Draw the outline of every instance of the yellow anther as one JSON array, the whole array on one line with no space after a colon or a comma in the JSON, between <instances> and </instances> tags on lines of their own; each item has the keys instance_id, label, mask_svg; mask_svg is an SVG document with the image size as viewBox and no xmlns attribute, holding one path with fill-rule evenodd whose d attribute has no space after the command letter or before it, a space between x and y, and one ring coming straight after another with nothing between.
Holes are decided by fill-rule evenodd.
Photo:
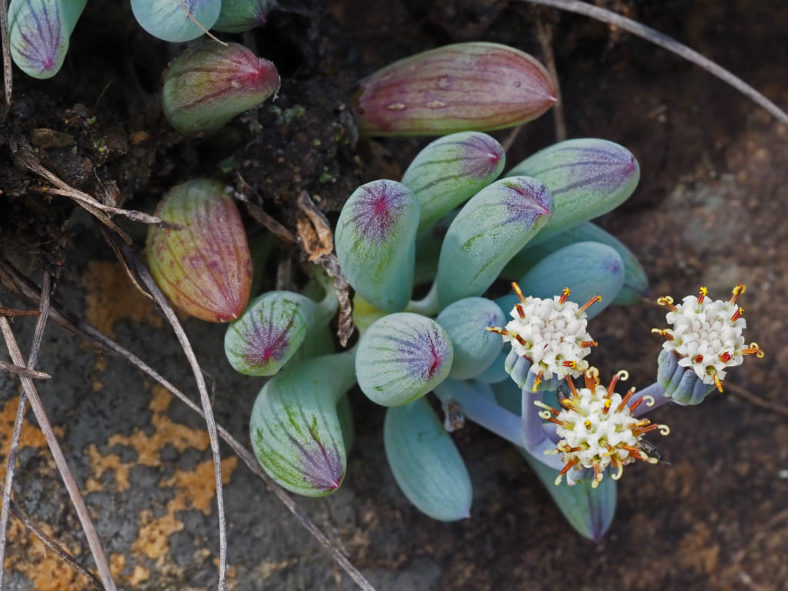
<instances>
[{"instance_id":1,"label":"yellow anther","mask_svg":"<svg viewBox=\"0 0 788 591\"><path fill-rule=\"evenodd\" d=\"M667 425L663 424L659 424L658 427L659 433L664 436L668 435L670 433L670 429Z\"/></svg>"},{"instance_id":2,"label":"yellow anther","mask_svg":"<svg viewBox=\"0 0 788 591\"><path fill-rule=\"evenodd\" d=\"M650 407L654 405L655 404L655 400L653 396L649 395L645 395L641 397L641 399L646 405L646 406Z\"/></svg>"},{"instance_id":3,"label":"yellow anther","mask_svg":"<svg viewBox=\"0 0 788 591\"><path fill-rule=\"evenodd\" d=\"M625 381L629 379L629 374L627 370L622 369L617 372L616 371L616 375L620 381Z\"/></svg>"}]
</instances>

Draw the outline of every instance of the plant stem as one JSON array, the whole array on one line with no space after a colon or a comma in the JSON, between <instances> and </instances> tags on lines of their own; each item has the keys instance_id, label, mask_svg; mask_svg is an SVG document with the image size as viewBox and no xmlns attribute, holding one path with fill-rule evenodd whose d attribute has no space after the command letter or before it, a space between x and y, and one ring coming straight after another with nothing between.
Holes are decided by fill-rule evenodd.
<instances>
[{"instance_id":1,"label":"plant stem","mask_svg":"<svg viewBox=\"0 0 788 591\"><path fill-rule=\"evenodd\" d=\"M422 300L411 300L404 311L420 314L428 317L437 315L439 311L437 284L433 283L427 295Z\"/></svg>"}]
</instances>

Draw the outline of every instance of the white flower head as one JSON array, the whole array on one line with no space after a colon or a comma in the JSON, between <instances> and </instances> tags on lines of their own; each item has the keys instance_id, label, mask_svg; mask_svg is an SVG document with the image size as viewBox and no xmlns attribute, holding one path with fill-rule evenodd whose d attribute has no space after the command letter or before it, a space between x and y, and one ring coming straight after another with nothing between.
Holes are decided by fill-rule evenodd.
<instances>
[{"instance_id":1,"label":"white flower head","mask_svg":"<svg viewBox=\"0 0 788 591\"><path fill-rule=\"evenodd\" d=\"M631 388L623 398L614 391L617 382L628 377L627 372L622 370L615 375L607 389L600 385L596 368L591 367L585 373L585 387L577 389L570 379L566 380L572 396L560 400L561 411L538 401L534 403L544 409L540 414L542 418L557 425L556 433L560 439L552 453L560 453L564 465L555 482L557 486L569 470L593 469L595 475L591 487L596 488L603 478L605 469L612 466L617 470L612 476L616 481L622 476L624 466L638 460L650 463L657 463L657 458L648 455L644 448L643 434L658 429L663 436L669 433L667 425L653 424L647 419L638 419L632 416L634 409L645 401L653 404L653 398L646 396L629 405L636 388Z\"/></svg>"},{"instance_id":2,"label":"white flower head","mask_svg":"<svg viewBox=\"0 0 788 591\"><path fill-rule=\"evenodd\" d=\"M529 371L537 376L534 386L535 390L543 378L548 380L554 377L562 379L567 376L578 377L588 368L588 363L584 359L597 344L587 331L587 308L602 298L597 295L582 306L567 300L570 293L569 288L564 288L562 295L547 299L532 297L524 297L517 283L512 283L514 290L520 301L511 311L512 320L503 328L489 328L502 336L504 341L510 343L514 352L530 361L532 365Z\"/></svg>"},{"instance_id":3,"label":"white flower head","mask_svg":"<svg viewBox=\"0 0 788 591\"><path fill-rule=\"evenodd\" d=\"M668 296L657 299L658 304L669 307L666 319L672 328L663 330L653 329L666 338L663 348L674 352L679 359L679 365L692 368L700 380L709 385L714 384L722 392L721 383L726 374L726 368L743 364L743 355L752 354L763 358L763 353L756 343L746 345L743 333L746 323L742 315L743 309L735 303L746 288L742 283L733 289L731 298L726 301L707 298L708 289L701 286L698 297L691 295L683 298L682 303L674 305L673 299Z\"/></svg>"}]
</instances>

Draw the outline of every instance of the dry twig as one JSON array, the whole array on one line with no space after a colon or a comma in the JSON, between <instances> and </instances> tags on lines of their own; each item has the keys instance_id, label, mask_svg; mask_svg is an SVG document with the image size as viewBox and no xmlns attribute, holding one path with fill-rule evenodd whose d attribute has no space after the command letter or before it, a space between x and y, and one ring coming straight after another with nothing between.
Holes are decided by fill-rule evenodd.
<instances>
[{"instance_id":1,"label":"dry twig","mask_svg":"<svg viewBox=\"0 0 788 591\"><path fill-rule=\"evenodd\" d=\"M2 47L3 76L5 103L9 108L12 103L12 87L13 83L12 76L12 63L10 53L10 48L8 24L7 0L0 0L0 43Z\"/></svg>"},{"instance_id":2,"label":"dry twig","mask_svg":"<svg viewBox=\"0 0 788 591\"><path fill-rule=\"evenodd\" d=\"M10 363L0 360L0 369L17 375L21 375L33 379L42 379L44 380L51 379L51 375L44 372L32 370L25 367L20 367Z\"/></svg>"},{"instance_id":3,"label":"dry twig","mask_svg":"<svg viewBox=\"0 0 788 591\"><path fill-rule=\"evenodd\" d=\"M102 587L101 582L96 578L94 574L81 565L69 552L48 535L31 520L29 516L22 511L15 502L11 499L9 503L11 513L28 529L44 543L48 548L56 553L61 559L87 579L92 588L97 591L101 591Z\"/></svg>"},{"instance_id":4,"label":"dry twig","mask_svg":"<svg viewBox=\"0 0 788 591\"><path fill-rule=\"evenodd\" d=\"M782 123L788 125L788 114L754 88L726 69L692 49L668 36L654 29L609 10L576 0L523 0L533 4L543 5L589 17L614 26L640 37L671 52L700 67L739 91L751 100L766 110Z\"/></svg>"},{"instance_id":5,"label":"dry twig","mask_svg":"<svg viewBox=\"0 0 788 591\"><path fill-rule=\"evenodd\" d=\"M0 315L11 318L21 316L31 316L40 314L38 310L21 310L13 308L0 307Z\"/></svg>"},{"instance_id":6,"label":"dry twig","mask_svg":"<svg viewBox=\"0 0 788 591\"><path fill-rule=\"evenodd\" d=\"M109 566L104 549L97 534L84 501L55 435L33 381L28 377L20 376L21 383L33 409L36 418L43 433L81 523L102 582L107 591L115 591L116 587ZM17 343L9 322L5 317L0 317L0 328L12 361L15 365L24 366L25 362Z\"/></svg>"},{"instance_id":7,"label":"dry twig","mask_svg":"<svg viewBox=\"0 0 788 591\"><path fill-rule=\"evenodd\" d=\"M375 589L350 561L344 553L305 515L298 508L293 498L269 478L262 469L252 453L220 425L216 425L218 433L250 470L259 477L299 522L330 554L337 563L363 591L375 591ZM54 306L51 315L53 321L70 332L107 352L118 356L150 377L169 391L195 412L202 416L202 410L187 396L142 360L83 320L70 318ZM5 261L0 260L0 279L19 295L33 301L38 298L37 290L30 285L29 281Z\"/></svg>"},{"instance_id":8,"label":"dry twig","mask_svg":"<svg viewBox=\"0 0 788 591\"><path fill-rule=\"evenodd\" d=\"M206 422L214 467L218 521L219 525L219 558L218 591L226 591L227 552L226 526L221 467L221 458L219 450L217 429L203 373L186 334L177 317L150 274L146 266L142 264L134 252L127 246L102 230L105 238L119 248L125 266L135 273L146 290L151 295L175 333L193 372L200 396L203 416Z\"/></svg>"}]
</instances>

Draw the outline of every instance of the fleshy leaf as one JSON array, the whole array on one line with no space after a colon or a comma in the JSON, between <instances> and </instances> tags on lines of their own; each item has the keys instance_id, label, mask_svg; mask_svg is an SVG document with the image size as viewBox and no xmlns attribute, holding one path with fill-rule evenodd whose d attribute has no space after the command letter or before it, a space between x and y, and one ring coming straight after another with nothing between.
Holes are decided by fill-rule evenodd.
<instances>
[{"instance_id":1,"label":"fleshy leaf","mask_svg":"<svg viewBox=\"0 0 788 591\"><path fill-rule=\"evenodd\" d=\"M359 386L366 396L377 403L386 406L395 406L404 404L422 396L431 390L448 376L453 360L453 349L451 341L445 330L435 321L420 315L411 313L397 313L385 316L370 326L361 338L356 359L356 372Z\"/></svg>"},{"instance_id":2,"label":"fleshy leaf","mask_svg":"<svg viewBox=\"0 0 788 591\"><path fill-rule=\"evenodd\" d=\"M550 193L542 183L530 177L513 177L500 180L486 187L465 204L449 227L441 250L436 281L438 296L441 308L462 298L481 295L493 282L508 261L538 232L544 227L550 216L552 201Z\"/></svg>"},{"instance_id":3,"label":"fleshy leaf","mask_svg":"<svg viewBox=\"0 0 788 591\"><path fill-rule=\"evenodd\" d=\"M437 139L421 150L411 163L402 178L402 183L410 188L418 199L421 214L419 225L419 234L430 228L445 214L470 198L501 175L505 162L505 153L499 142L487 134L476 132L465 132L450 135Z\"/></svg>"},{"instance_id":4,"label":"fleshy leaf","mask_svg":"<svg viewBox=\"0 0 788 591\"><path fill-rule=\"evenodd\" d=\"M426 400L418 399L406 405L387 409L384 425L384 440L387 459L399 488L414 506L427 515L440 521L452 521L468 517L472 499L472 486L466 466L453 441Z\"/></svg>"},{"instance_id":5,"label":"fleshy leaf","mask_svg":"<svg viewBox=\"0 0 788 591\"><path fill-rule=\"evenodd\" d=\"M214 30L230 33L239 33L248 31L265 24L269 12L273 3L271 0L223 0L219 16L213 27Z\"/></svg>"},{"instance_id":6,"label":"fleshy leaf","mask_svg":"<svg viewBox=\"0 0 788 591\"><path fill-rule=\"evenodd\" d=\"M8 7L8 25L10 50L13 61L20 69L33 78L46 79L55 75L61 68L69 47L69 40L78 19L86 4L86 0L12 0Z\"/></svg>"},{"instance_id":7,"label":"fleshy leaf","mask_svg":"<svg viewBox=\"0 0 788 591\"><path fill-rule=\"evenodd\" d=\"M557 487L554 482L559 472L538 461L520 447L521 453L547 490L561 512L573 528L584 537L596 541L600 540L608 530L612 522L616 510L617 482L611 478L604 478L595 489L591 487L593 478L585 478L573 486L562 485Z\"/></svg>"},{"instance_id":8,"label":"fleshy leaf","mask_svg":"<svg viewBox=\"0 0 788 591\"><path fill-rule=\"evenodd\" d=\"M222 127L235 116L260 104L278 90L280 81L276 68L270 61L258 57L243 45L232 43L224 45L212 42L189 48L171 62L163 76L162 105L165 116L170 124L182 134L209 133Z\"/></svg>"},{"instance_id":9,"label":"fleshy leaf","mask_svg":"<svg viewBox=\"0 0 788 591\"><path fill-rule=\"evenodd\" d=\"M235 370L246 375L259 376L270 376L278 372L300 347L315 316L316 303L311 299L296 293L285 291L273 291L262 295L255 299L238 319L230 324L225 334L224 346L227 359Z\"/></svg>"},{"instance_id":10,"label":"fleshy leaf","mask_svg":"<svg viewBox=\"0 0 788 591\"><path fill-rule=\"evenodd\" d=\"M592 222L585 222L579 225L559 233L537 244L528 244L507 264L502 273L503 277L516 280L523 276L527 271L548 255L565 246L579 242L591 241L601 243L614 248L621 258L624 264L624 282L621 290L612 303L619 305L630 305L638 303L641 296L648 290L648 279L645 271L633 253L618 239Z\"/></svg>"},{"instance_id":11,"label":"fleshy leaf","mask_svg":"<svg viewBox=\"0 0 788 591\"><path fill-rule=\"evenodd\" d=\"M454 302L441 311L436 320L447 332L453 344L454 359L449 376L454 379L466 379L475 377L489 367L499 354L503 347L503 342L499 335L487 331L489 327L503 326L506 321L503 312L493 301L479 297L471 297Z\"/></svg>"},{"instance_id":12,"label":"fleshy leaf","mask_svg":"<svg viewBox=\"0 0 788 591\"><path fill-rule=\"evenodd\" d=\"M259 394L253 407L250 422L250 433L253 450L262 467L278 484L295 493L312 497L328 495L339 487L345 475L347 460L345 442L337 407L340 398L353 384L353 353L349 352L313 358L293 364L268 381Z\"/></svg>"},{"instance_id":13,"label":"fleshy leaf","mask_svg":"<svg viewBox=\"0 0 788 591\"><path fill-rule=\"evenodd\" d=\"M502 349L492 364L475 378L479 382L491 384L495 384L509 379L509 375L506 371L505 366L505 361L508 355L508 350Z\"/></svg>"},{"instance_id":14,"label":"fleshy leaf","mask_svg":"<svg viewBox=\"0 0 788 591\"><path fill-rule=\"evenodd\" d=\"M544 258L527 272L518 282L525 295L543 298L551 298L562 293L564 286L570 289L569 301L582 305L597 294L603 299L586 309L589 319L597 315L614 301L623 284L624 278L624 264L620 256L612 247L596 242L579 242L561 248ZM496 300L503 310L511 310L518 301L516 296L511 295Z\"/></svg>"},{"instance_id":15,"label":"fleshy leaf","mask_svg":"<svg viewBox=\"0 0 788 591\"><path fill-rule=\"evenodd\" d=\"M171 42L183 42L192 40L201 36L204 31L194 21L198 22L206 29L210 29L216 21L220 12L222 0L131 0L131 6L135 19L145 31L157 38Z\"/></svg>"},{"instance_id":16,"label":"fleshy leaf","mask_svg":"<svg viewBox=\"0 0 788 591\"><path fill-rule=\"evenodd\" d=\"M629 197L637 186L640 174L638 162L629 150L615 143L599 139L586 138L563 141L544 149L528 158L509 171L508 176L523 175L533 176L543 182L551 192L554 202L553 213L547 225L533 243L538 243L566 229L609 212Z\"/></svg>"},{"instance_id":17,"label":"fleshy leaf","mask_svg":"<svg viewBox=\"0 0 788 591\"><path fill-rule=\"evenodd\" d=\"M556 102L556 87L547 70L530 55L505 45L483 42L468 42L444 46L414 55L386 66L361 81L354 97L354 104L360 132L366 135L439 135L463 131L487 131L517 125L538 117Z\"/></svg>"},{"instance_id":18,"label":"fleshy leaf","mask_svg":"<svg viewBox=\"0 0 788 591\"><path fill-rule=\"evenodd\" d=\"M146 246L148 261L152 275L163 292L179 309L198 318L213 322L228 322L237 318L246 307L250 294L252 275L252 262L242 221L234 201L221 182L207 179L196 179L173 187L164 197L155 212L167 225L149 227Z\"/></svg>"},{"instance_id":19,"label":"fleshy leaf","mask_svg":"<svg viewBox=\"0 0 788 591\"><path fill-rule=\"evenodd\" d=\"M355 290L368 302L376 308L389 312L396 312L404 309L410 299L413 286L415 258L415 240L419 217L419 205L411 190L400 183L388 180L379 180L362 185L349 198L343 208L338 221L335 235L336 253L346 277Z\"/></svg>"}]
</instances>

